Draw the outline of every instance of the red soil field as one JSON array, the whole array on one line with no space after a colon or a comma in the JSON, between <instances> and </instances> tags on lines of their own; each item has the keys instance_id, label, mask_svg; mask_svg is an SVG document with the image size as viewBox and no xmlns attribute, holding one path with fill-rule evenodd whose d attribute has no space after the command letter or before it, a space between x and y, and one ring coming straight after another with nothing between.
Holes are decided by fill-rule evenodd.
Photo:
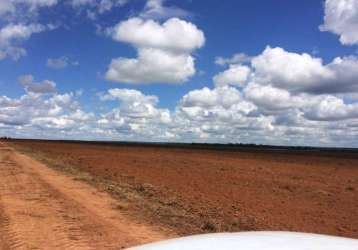
<instances>
[{"instance_id":1,"label":"red soil field","mask_svg":"<svg viewBox=\"0 0 358 250\"><path fill-rule=\"evenodd\" d=\"M176 236L162 228L128 217L117 208L122 204L107 194L86 183L77 180L71 176L49 168L44 164L16 151L6 143L0 142L0 250L27 249L49 249L54 250L59 249L74 250L116 250L164 239Z\"/></svg>"},{"instance_id":2,"label":"red soil field","mask_svg":"<svg viewBox=\"0 0 358 250\"><path fill-rule=\"evenodd\" d=\"M135 190L137 195L142 195L141 204L129 202L128 206L130 215L140 217L154 223L166 225L182 235L205 232L220 231L273 230L309 232L358 238L358 157L357 153L323 152L283 152L252 150L245 151L180 148L160 146L140 146L68 142L18 140L9 144L33 156L36 155L59 162L64 166L69 165L93 176L99 176L113 183L119 183Z\"/></svg>"}]
</instances>

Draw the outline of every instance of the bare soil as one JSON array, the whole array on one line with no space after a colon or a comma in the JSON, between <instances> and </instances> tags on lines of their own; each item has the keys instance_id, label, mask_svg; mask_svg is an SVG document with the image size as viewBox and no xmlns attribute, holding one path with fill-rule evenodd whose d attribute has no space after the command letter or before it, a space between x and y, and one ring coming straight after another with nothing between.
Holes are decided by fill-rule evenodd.
<instances>
[{"instance_id":1,"label":"bare soil","mask_svg":"<svg viewBox=\"0 0 358 250\"><path fill-rule=\"evenodd\" d=\"M9 143L15 148L45 163L49 166L70 173L76 179L92 184L98 189L106 191L120 203L118 210L129 218L165 229L172 234L185 235L208 232L260 230L276 230L309 232L358 238L358 157L357 153L278 151L249 151L211 150L169 147L131 146L107 144L43 141L31 141L23 140Z\"/></svg>"},{"instance_id":2,"label":"bare soil","mask_svg":"<svg viewBox=\"0 0 358 250\"><path fill-rule=\"evenodd\" d=\"M0 249L81 249L118 249L167 238L174 235L162 229L127 217L116 208L121 204L106 193L100 192L90 185L74 180L70 177L48 168L44 165L24 155L17 152L12 148L0 142Z\"/></svg>"}]
</instances>

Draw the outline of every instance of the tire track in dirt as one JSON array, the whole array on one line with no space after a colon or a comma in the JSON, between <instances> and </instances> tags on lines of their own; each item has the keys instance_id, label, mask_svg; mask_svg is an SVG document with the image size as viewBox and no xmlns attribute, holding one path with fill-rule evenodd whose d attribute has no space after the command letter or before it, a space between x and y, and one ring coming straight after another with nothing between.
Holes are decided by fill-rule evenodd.
<instances>
[{"instance_id":1,"label":"tire track in dirt","mask_svg":"<svg viewBox=\"0 0 358 250\"><path fill-rule=\"evenodd\" d=\"M16 191L11 189L13 185L7 186L7 182L2 181L0 184L0 239L1 249L18 249L24 246L21 239L20 235L16 232L12 230L11 225L10 217L6 213L3 204L3 196L9 194L2 192L7 190ZM0 176L7 177L5 178L13 177L13 182L16 183L19 181L17 179L13 169L9 168L14 165L9 159L8 155L0 154L0 163L2 167L0 170ZM9 149L5 148L4 151L10 151Z\"/></svg>"},{"instance_id":2,"label":"tire track in dirt","mask_svg":"<svg viewBox=\"0 0 358 250\"><path fill-rule=\"evenodd\" d=\"M1 205L1 196L0 198L0 243L1 249L5 250L9 250L10 248L8 240L10 238L8 234L9 234L9 219L4 212L4 210L2 206Z\"/></svg>"},{"instance_id":3,"label":"tire track in dirt","mask_svg":"<svg viewBox=\"0 0 358 250\"><path fill-rule=\"evenodd\" d=\"M17 152L3 144L0 145L0 249L76 249L80 250L101 249L120 249L126 247L167 238L167 234L157 228L151 227L145 224L131 221L112 208L117 203L106 194L100 192L86 184L74 180L70 177L62 175L34 160Z\"/></svg>"},{"instance_id":4,"label":"tire track in dirt","mask_svg":"<svg viewBox=\"0 0 358 250\"><path fill-rule=\"evenodd\" d=\"M51 195L50 190L46 190L46 186L37 175L26 171L19 165L7 154L2 163L1 176L5 176L6 180L2 182L1 191L3 197L1 202L6 205L2 210L8 210L8 215L3 216L2 221L2 227L4 238L6 239L10 249L37 249L40 247L47 248L62 247L66 249L91 249L80 242L80 238L75 244L66 239L71 238L71 231L69 226L56 219L57 215L55 209L58 208L58 201ZM51 218L51 224L45 225L48 221L43 220L47 218ZM33 244L31 240L37 241ZM47 234L51 231L51 236Z\"/></svg>"}]
</instances>

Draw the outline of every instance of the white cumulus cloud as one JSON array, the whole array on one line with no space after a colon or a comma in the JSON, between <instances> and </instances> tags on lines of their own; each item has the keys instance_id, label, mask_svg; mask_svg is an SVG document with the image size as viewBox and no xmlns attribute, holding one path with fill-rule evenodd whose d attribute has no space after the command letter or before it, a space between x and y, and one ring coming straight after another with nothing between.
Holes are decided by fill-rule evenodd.
<instances>
[{"instance_id":1,"label":"white cumulus cloud","mask_svg":"<svg viewBox=\"0 0 358 250\"><path fill-rule=\"evenodd\" d=\"M27 93L18 98L10 98L6 96L0 96L0 132L7 133L12 136L39 138L63 138L67 136L72 139L75 134L87 133L90 134L92 125L90 124L95 123L95 115L92 113L88 113L82 110L80 104L75 99L75 95L72 93L59 94L55 92L55 85L54 81L46 80L39 83L34 82L33 76L27 75L19 78L20 83L24 86Z\"/></svg>"},{"instance_id":2,"label":"white cumulus cloud","mask_svg":"<svg viewBox=\"0 0 358 250\"><path fill-rule=\"evenodd\" d=\"M114 40L129 43L137 47L146 47L179 51L191 51L199 48L203 46L205 42L204 33L191 23L177 18L172 18L161 24L159 22L152 20L146 20L139 18L131 18L118 24L113 28L109 30L110 34Z\"/></svg>"},{"instance_id":3,"label":"white cumulus cloud","mask_svg":"<svg viewBox=\"0 0 358 250\"><path fill-rule=\"evenodd\" d=\"M122 22L112 28L108 29L107 33L115 40L131 44L137 49L138 54L138 58L121 58L113 59L106 74L106 79L112 81L128 83L179 83L187 81L196 72L194 63L194 59L191 53L205 44L205 38L203 32L197 28L194 24L176 18L172 18L161 24L159 22L151 20L145 20L138 18L132 18Z\"/></svg>"},{"instance_id":4,"label":"white cumulus cloud","mask_svg":"<svg viewBox=\"0 0 358 250\"><path fill-rule=\"evenodd\" d=\"M113 59L106 74L106 80L115 81L134 84L139 83L179 83L184 82L195 73L194 58L187 54L179 54L163 50L146 48L146 49L138 49L138 58L121 58Z\"/></svg>"},{"instance_id":5,"label":"white cumulus cloud","mask_svg":"<svg viewBox=\"0 0 358 250\"><path fill-rule=\"evenodd\" d=\"M358 26L358 0L325 0L325 9L324 24L320 26L320 31L327 31L331 32L340 36L340 42L345 45L349 45L358 44L358 32L357 34Z\"/></svg>"},{"instance_id":6,"label":"white cumulus cloud","mask_svg":"<svg viewBox=\"0 0 358 250\"><path fill-rule=\"evenodd\" d=\"M233 85L242 86L246 83L249 78L251 71L249 67L244 65L230 65L228 69L214 76L213 79L215 85L218 86Z\"/></svg>"},{"instance_id":7,"label":"white cumulus cloud","mask_svg":"<svg viewBox=\"0 0 358 250\"><path fill-rule=\"evenodd\" d=\"M137 90L129 89L110 89L107 93L101 96L101 101L117 100L119 103L119 107L112 109L109 113L102 114L102 118L98 120L98 126L103 129L107 129L111 133L119 135L123 138L131 139L146 138L151 140L155 138L169 139L167 137L171 137L172 135L167 129L168 124L171 122L171 115L169 110L157 108L158 101L158 97L150 95L146 95Z\"/></svg>"},{"instance_id":8,"label":"white cumulus cloud","mask_svg":"<svg viewBox=\"0 0 358 250\"><path fill-rule=\"evenodd\" d=\"M315 86L325 81L329 81L334 79L334 73L322 64L322 60L319 58L315 58L310 55L305 53L303 54L288 52L283 49L278 47L276 48L267 47L261 54L252 59L252 66L255 70L255 76L257 81L268 84L272 84L278 87L298 91L308 89Z\"/></svg>"},{"instance_id":9,"label":"white cumulus cloud","mask_svg":"<svg viewBox=\"0 0 358 250\"><path fill-rule=\"evenodd\" d=\"M276 48L267 47L262 53L252 59L251 69L254 74L252 81L265 85L269 84L279 88L285 89L294 92L301 92L317 94L336 94L343 93L358 92L358 85L356 80L358 76L358 58L354 56L344 57L342 58L338 57L328 64L324 64L321 58L314 57L306 53L301 54L290 52L278 47Z\"/></svg>"}]
</instances>

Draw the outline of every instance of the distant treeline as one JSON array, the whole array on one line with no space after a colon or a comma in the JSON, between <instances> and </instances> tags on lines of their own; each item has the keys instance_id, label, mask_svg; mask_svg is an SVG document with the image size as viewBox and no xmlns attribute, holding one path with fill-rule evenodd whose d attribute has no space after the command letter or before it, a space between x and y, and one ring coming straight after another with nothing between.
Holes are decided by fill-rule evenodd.
<instances>
[{"instance_id":1,"label":"distant treeline","mask_svg":"<svg viewBox=\"0 0 358 250\"><path fill-rule=\"evenodd\" d=\"M223 144L225 143L186 143L164 142L144 142L122 141L91 141L69 140L34 140L32 141L44 142L49 141L63 143L82 143L96 145L110 145L125 146L158 147L175 148L210 149L214 150L245 151L254 151L283 152L343 152L358 153L358 148L349 148L327 147L294 146L281 146L269 145L255 144L233 143ZM19 141L23 140L28 141L32 139L11 139ZM11 138L7 137L3 139L9 139Z\"/></svg>"}]
</instances>

